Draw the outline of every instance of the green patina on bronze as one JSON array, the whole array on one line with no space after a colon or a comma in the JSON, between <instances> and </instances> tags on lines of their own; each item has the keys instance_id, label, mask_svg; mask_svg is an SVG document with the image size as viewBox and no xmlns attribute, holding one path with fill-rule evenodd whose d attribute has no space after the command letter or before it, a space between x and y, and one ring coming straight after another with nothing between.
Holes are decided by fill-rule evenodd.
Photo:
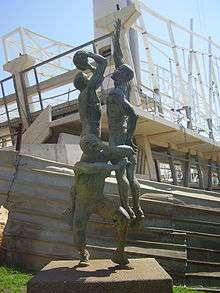
<instances>
[{"instance_id":1,"label":"green patina on bronze","mask_svg":"<svg viewBox=\"0 0 220 293\"><path fill-rule=\"evenodd\" d=\"M136 156L136 147L133 143L132 138L136 126L137 116L132 106L129 102L130 87L129 82L133 77L133 71L128 65L123 64L123 60L119 42L121 22L117 21L115 28L116 30L113 38L114 50L114 57L116 69L112 75L115 85L115 89L111 91L107 99L107 110L109 125L110 138L109 145L104 144L101 138L101 103L96 91L100 86L103 80L105 70L107 66L107 60L103 56L83 51L79 51L74 55L73 62L79 70L74 80L74 85L80 92L78 99L79 103L79 111L82 127L82 131L80 141L80 145L83 152L81 159L74 167L75 175L75 182L73 195L72 222L72 226L74 238L74 246L78 251L80 255L80 264L84 265L88 264L89 258L89 253L86 248L86 231L88 219L92 213L96 213L104 219L113 220L115 224L116 234L116 243L117 247L113 255L112 261L120 265L127 265L129 262L125 253L125 249L128 227L131 219L134 221L143 219L143 213L139 203L140 189L139 184L135 176ZM105 197L104 190L105 178L111 175L111 171L115 171L118 184L121 204L121 207L115 207L114 203ZM128 197L130 188L133 199L133 209L129 206ZM89 79L86 73L89 70L93 73ZM90 65L89 58L95 62L96 66Z\"/></svg>"},{"instance_id":2,"label":"green patina on bronze","mask_svg":"<svg viewBox=\"0 0 220 293\"><path fill-rule=\"evenodd\" d=\"M135 130L138 117L131 103L129 102L130 98L130 82L134 76L133 70L126 64L124 64L122 51L120 45L121 21L117 20L115 24L115 30L113 34L113 45L114 49L113 56L116 69L112 74L112 78L114 81L114 89L110 91L107 100L107 111L109 130L109 146L111 147L121 145L127 145L132 147L137 152L137 148L134 144L132 139ZM139 202L140 192L140 186L136 177L136 153L134 152L128 159L130 163L123 172L119 171L116 171L116 177L122 206L126 209L132 219L136 219L137 222L144 218L144 215ZM129 205L129 198L130 190L133 202L133 212Z\"/></svg>"}]
</instances>

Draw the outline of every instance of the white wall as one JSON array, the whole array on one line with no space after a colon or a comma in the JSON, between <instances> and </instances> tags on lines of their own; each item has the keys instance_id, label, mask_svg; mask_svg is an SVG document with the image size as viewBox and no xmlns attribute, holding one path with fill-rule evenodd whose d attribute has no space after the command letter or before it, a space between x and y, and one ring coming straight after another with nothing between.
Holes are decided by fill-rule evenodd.
<instances>
[{"instance_id":1,"label":"white wall","mask_svg":"<svg viewBox=\"0 0 220 293\"><path fill-rule=\"evenodd\" d=\"M116 11L116 3L119 2L121 8L125 7L135 2L133 1L135 0L122 0L118 1L110 0L93 0L93 5L94 27L94 38L97 38L106 34L108 34L108 31L104 29L97 28L95 22L97 20L100 18L104 17ZM136 31L130 28L129 33L129 38L130 48L135 69L136 77L138 83L140 83L141 78L140 69L140 58L139 53L138 36ZM97 48L98 50L103 47L110 45L110 40L105 40L101 42L100 43Z\"/></svg>"},{"instance_id":2,"label":"white wall","mask_svg":"<svg viewBox=\"0 0 220 293\"><path fill-rule=\"evenodd\" d=\"M72 135L64 133L60 133L57 144L22 144L20 153L23 154L45 159L62 163L66 164L73 165L78 161L79 161L82 154L82 152L79 145L80 140L80 136Z\"/></svg>"},{"instance_id":3,"label":"white wall","mask_svg":"<svg viewBox=\"0 0 220 293\"><path fill-rule=\"evenodd\" d=\"M116 12L116 1L110 0L93 0L93 6L94 24L94 28L95 38L96 38L103 35L108 33L108 32L101 29L96 28L95 22L96 20L114 12L115 10ZM122 8L127 6L127 0L121 0L120 3L120 7Z\"/></svg>"},{"instance_id":4,"label":"white wall","mask_svg":"<svg viewBox=\"0 0 220 293\"><path fill-rule=\"evenodd\" d=\"M79 145L75 144L33 144L27 145L29 144L23 144L20 153L23 154L28 155L40 158L49 160L66 164L73 165L78 161L79 161L81 156L82 152Z\"/></svg>"}]
</instances>

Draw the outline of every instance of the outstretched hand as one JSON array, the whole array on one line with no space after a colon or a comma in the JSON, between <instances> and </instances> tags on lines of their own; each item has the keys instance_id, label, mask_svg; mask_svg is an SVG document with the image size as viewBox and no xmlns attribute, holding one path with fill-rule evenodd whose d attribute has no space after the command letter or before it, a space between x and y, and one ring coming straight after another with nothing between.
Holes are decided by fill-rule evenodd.
<instances>
[{"instance_id":1,"label":"outstretched hand","mask_svg":"<svg viewBox=\"0 0 220 293\"><path fill-rule=\"evenodd\" d=\"M117 39L118 38L120 37L121 29L121 20L119 19L117 19L114 25L115 30L114 31L114 35Z\"/></svg>"}]
</instances>

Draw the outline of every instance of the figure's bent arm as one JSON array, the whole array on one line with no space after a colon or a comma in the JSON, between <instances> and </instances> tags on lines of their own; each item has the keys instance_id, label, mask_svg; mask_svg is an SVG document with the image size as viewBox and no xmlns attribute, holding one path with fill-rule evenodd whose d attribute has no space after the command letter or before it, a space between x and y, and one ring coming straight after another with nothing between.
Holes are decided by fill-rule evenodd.
<instances>
[{"instance_id":1,"label":"figure's bent arm","mask_svg":"<svg viewBox=\"0 0 220 293\"><path fill-rule=\"evenodd\" d=\"M101 84L103 80L105 70L107 66L107 59L100 55L91 53L88 53L88 57L92 58L96 63L97 65L93 72L93 74L88 83L88 87L97 89Z\"/></svg>"},{"instance_id":2,"label":"figure's bent arm","mask_svg":"<svg viewBox=\"0 0 220 293\"><path fill-rule=\"evenodd\" d=\"M135 130L138 117L138 116L135 111L132 105L125 98L121 98L117 100L120 106L121 110L124 115L128 116L127 127L127 131L128 139L131 140Z\"/></svg>"}]
</instances>

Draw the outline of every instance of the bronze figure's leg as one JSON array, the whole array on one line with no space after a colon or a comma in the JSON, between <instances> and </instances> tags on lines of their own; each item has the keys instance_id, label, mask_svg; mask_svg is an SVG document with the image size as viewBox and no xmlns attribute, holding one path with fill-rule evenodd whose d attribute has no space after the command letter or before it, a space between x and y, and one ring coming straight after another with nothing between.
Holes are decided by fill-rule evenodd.
<instances>
[{"instance_id":1,"label":"bronze figure's leg","mask_svg":"<svg viewBox=\"0 0 220 293\"><path fill-rule=\"evenodd\" d=\"M76 196L75 208L74 212L73 221L73 230L74 248L79 252L80 258L80 265L85 265L87 264L89 260L89 256L90 256L88 251L86 248L87 241L86 239L86 235L87 223L90 215L89 208L89 201L87 204L82 201Z\"/></svg>"},{"instance_id":2,"label":"bronze figure's leg","mask_svg":"<svg viewBox=\"0 0 220 293\"><path fill-rule=\"evenodd\" d=\"M106 145L98 138L93 135L89 135L82 137L80 141L80 146L83 152L83 154L81 158L81 161L88 162L95 162L100 161L104 162L111 161L115 161L117 162L123 159L123 158L132 156L134 152L132 148L132 147L126 145L110 146Z\"/></svg>"},{"instance_id":3,"label":"bronze figure's leg","mask_svg":"<svg viewBox=\"0 0 220 293\"><path fill-rule=\"evenodd\" d=\"M116 172L116 178L117 180L119 193L122 207L126 208L125 209L128 213L131 219L135 219L137 217L136 216L129 204L130 183L127 176L126 171L126 170L121 168L117 171ZM125 141L124 135L120 133L110 135L110 148L113 149L119 150L128 147L130 148L130 146L127 146L122 143ZM132 152L126 154L127 158L132 158L132 161L135 155L133 149ZM128 160L127 168L129 168L132 163L129 159Z\"/></svg>"},{"instance_id":4,"label":"bronze figure's leg","mask_svg":"<svg viewBox=\"0 0 220 293\"><path fill-rule=\"evenodd\" d=\"M130 219L129 215L123 207L118 207L120 208L116 209L114 202L108 199L107 197L103 196L103 200L98 203L96 208L95 213L99 215L105 220L113 220L115 228L116 236L116 250L115 250L111 259L114 263L124 266L128 264L130 262L129 261L125 252L126 241Z\"/></svg>"},{"instance_id":5,"label":"bronze figure's leg","mask_svg":"<svg viewBox=\"0 0 220 293\"><path fill-rule=\"evenodd\" d=\"M122 266L126 265L130 262L129 261L125 252L126 241L128 232L129 222L129 216L125 209L121 207L119 207L119 208L115 213L113 220L115 224L116 232L117 247L113 254L112 258L111 259L113 262L118 264Z\"/></svg>"},{"instance_id":6,"label":"bronze figure's leg","mask_svg":"<svg viewBox=\"0 0 220 293\"><path fill-rule=\"evenodd\" d=\"M132 198L133 204L133 208L135 215L138 221L139 220L144 219L144 214L141 207L140 202L140 198L141 194L140 189L140 185L136 177L136 159L135 155L130 157L129 156L129 161L132 163L127 166L127 176L129 183L131 191Z\"/></svg>"},{"instance_id":7,"label":"bronze figure's leg","mask_svg":"<svg viewBox=\"0 0 220 293\"><path fill-rule=\"evenodd\" d=\"M133 211L129 205L129 190L130 192L129 182L127 178L126 173L124 169L122 169L116 171L116 178L117 180L119 193L122 207L127 211L131 219L135 219L135 215Z\"/></svg>"}]
</instances>

